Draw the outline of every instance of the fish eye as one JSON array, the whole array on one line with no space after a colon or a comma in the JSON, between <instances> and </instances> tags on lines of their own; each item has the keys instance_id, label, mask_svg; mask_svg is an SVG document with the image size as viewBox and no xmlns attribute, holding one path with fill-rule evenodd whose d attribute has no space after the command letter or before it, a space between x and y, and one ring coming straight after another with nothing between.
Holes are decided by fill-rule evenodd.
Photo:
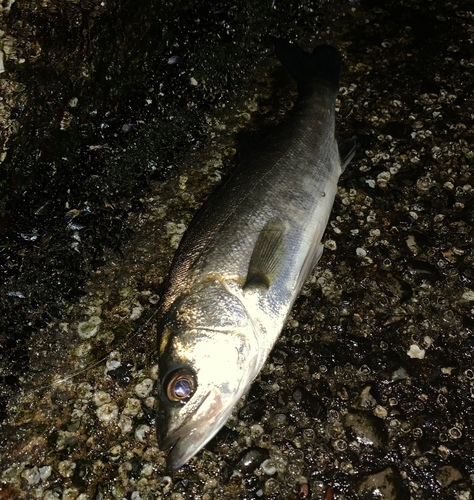
<instances>
[{"instance_id":1,"label":"fish eye","mask_svg":"<svg viewBox=\"0 0 474 500\"><path fill-rule=\"evenodd\" d=\"M186 369L182 369L170 374L169 379L166 384L166 393L169 400L175 402L184 401L190 397L194 391L195 387L195 378L192 372Z\"/></svg>"}]
</instances>

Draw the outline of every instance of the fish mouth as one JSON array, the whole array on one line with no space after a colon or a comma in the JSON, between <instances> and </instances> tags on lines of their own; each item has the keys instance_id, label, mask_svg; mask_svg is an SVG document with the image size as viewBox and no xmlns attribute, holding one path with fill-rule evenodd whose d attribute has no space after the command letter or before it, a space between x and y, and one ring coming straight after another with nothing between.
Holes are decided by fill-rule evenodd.
<instances>
[{"instance_id":1,"label":"fish mouth","mask_svg":"<svg viewBox=\"0 0 474 500\"><path fill-rule=\"evenodd\" d=\"M180 468L206 444L211 440L224 424L227 418L229 412L225 412L221 415L222 405L222 401L218 392L213 388L206 395L190 417L179 427L168 434L163 436L160 440L159 448L163 451L172 448L166 459L168 471L174 471Z\"/></svg>"}]
</instances>

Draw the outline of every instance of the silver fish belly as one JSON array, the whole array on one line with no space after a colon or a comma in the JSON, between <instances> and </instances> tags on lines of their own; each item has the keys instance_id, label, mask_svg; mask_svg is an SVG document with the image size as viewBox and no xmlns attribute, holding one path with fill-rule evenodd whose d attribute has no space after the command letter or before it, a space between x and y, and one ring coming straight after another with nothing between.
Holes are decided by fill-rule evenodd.
<instances>
[{"instance_id":1,"label":"silver fish belly","mask_svg":"<svg viewBox=\"0 0 474 500\"><path fill-rule=\"evenodd\" d=\"M261 144L250 160L233 174L202 207L186 232L173 262L167 290L162 299L159 324L159 406L157 418L157 432L161 450L173 447L166 460L169 470L178 469L200 450L223 426L241 396L245 394L261 369L281 331L303 284L322 254L321 240L329 218L341 173L354 154L355 140L339 147L335 137L335 106L342 64L338 50L328 46L317 47L312 55L285 41L275 39L275 53L298 83L299 98L291 117Z\"/></svg>"}]
</instances>

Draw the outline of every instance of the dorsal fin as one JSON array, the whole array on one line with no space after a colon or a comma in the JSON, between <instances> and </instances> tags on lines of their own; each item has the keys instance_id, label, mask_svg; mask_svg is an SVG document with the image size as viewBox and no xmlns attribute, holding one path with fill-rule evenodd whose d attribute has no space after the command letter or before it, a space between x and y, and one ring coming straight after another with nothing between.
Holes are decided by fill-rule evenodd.
<instances>
[{"instance_id":1,"label":"dorsal fin","mask_svg":"<svg viewBox=\"0 0 474 500\"><path fill-rule=\"evenodd\" d=\"M271 285L275 282L281 270L285 257L285 246L284 242L287 231L287 225L284 221L277 219L270 219L262 229L258 237L250 259L248 272L244 288L246 290L253 288L264 288L269 289Z\"/></svg>"}]
</instances>

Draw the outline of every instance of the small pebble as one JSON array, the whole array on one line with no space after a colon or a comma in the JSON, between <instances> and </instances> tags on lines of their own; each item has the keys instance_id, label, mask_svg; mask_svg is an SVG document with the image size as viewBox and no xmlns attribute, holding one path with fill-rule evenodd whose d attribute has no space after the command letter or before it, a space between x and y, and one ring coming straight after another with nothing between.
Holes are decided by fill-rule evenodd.
<instances>
[{"instance_id":1,"label":"small pebble","mask_svg":"<svg viewBox=\"0 0 474 500\"><path fill-rule=\"evenodd\" d=\"M180 60L181 60L180 57L175 55L176 56L170 56L172 57L168 58L168 62L167 60L168 65L174 65L179 64Z\"/></svg>"},{"instance_id":2,"label":"small pebble","mask_svg":"<svg viewBox=\"0 0 474 500\"><path fill-rule=\"evenodd\" d=\"M71 488L65 488L63 491L62 499L60 500L76 500L79 492L77 488L73 487Z\"/></svg>"},{"instance_id":3,"label":"small pebble","mask_svg":"<svg viewBox=\"0 0 474 500\"><path fill-rule=\"evenodd\" d=\"M154 408L156 400L156 398L152 396L150 396L145 399L145 405L150 408Z\"/></svg>"},{"instance_id":4,"label":"small pebble","mask_svg":"<svg viewBox=\"0 0 474 500\"><path fill-rule=\"evenodd\" d=\"M93 337L97 334L99 330L99 326L102 321L100 317L96 316L92 316L88 321L79 323L78 328L78 333L81 338L88 339Z\"/></svg>"},{"instance_id":5,"label":"small pebble","mask_svg":"<svg viewBox=\"0 0 474 500\"><path fill-rule=\"evenodd\" d=\"M458 470L451 466L447 465L441 467L437 476L437 480L441 487L445 488L449 486L454 482L462 480L462 475Z\"/></svg>"},{"instance_id":6,"label":"small pebble","mask_svg":"<svg viewBox=\"0 0 474 500\"><path fill-rule=\"evenodd\" d=\"M265 474L270 475L270 476L275 474L277 471L277 470L272 459L266 459L261 465L261 467L265 473Z\"/></svg>"},{"instance_id":7,"label":"small pebble","mask_svg":"<svg viewBox=\"0 0 474 500\"><path fill-rule=\"evenodd\" d=\"M129 398L126 402L123 412L124 415L131 415L133 416L138 414L141 410L141 404L140 400L133 398Z\"/></svg>"},{"instance_id":8,"label":"small pebble","mask_svg":"<svg viewBox=\"0 0 474 500\"><path fill-rule=\"evenodd\" d=\"M114 446L109 450L110 455L115 456L119 456L121 453L122 449L121 445L118 444Z\"/></svg>"},{"instance_id":9,"label":"small pebble","mask_svg":"<svg viewBox=\"0 0 474 500\"><path fill-rule=\"evenodd\" d=\"M130 318L132 321L135 320L139 319L144 309L141 305L136 305L132 310L132 312Z\"/></svg>"},{"instance_id":10,"label":"small pebble","mask_svg":"<svg viewBox=\"0 0 474 500\"><path fill-rule=\"evenodd\" d=\"M40 479L43 481L47 480L50 476L52 472L52 467L50 466L45 466L40 468L39 467Z\"/></svg>"},{"instance_id":11,"label":"small pebble","mask_svg":"<svg viewBox=\"0 0 474 500\"><path fill-rule=\"evenodd\" d=\"M132 420L129 416L125 415L122 414L119 419L118 425L121 430L124 435L132 430Z\"/></svg>"},{"instance_id":12,"label":"small pebble","mask_svg":"<svg viewBox=\"0 0 474 500\"><path fill-rule=\"evenodd\" d=\"M59 462L58 467L59 473L64 477L71 477L74 473L74 471L76 467L76 463L72 461L66 460L65 461Z\"/></svg>"},{"instance_id":13,"label":"small pebble","mask_svg":"<svg viewBox=\"0 0 474 500\"><path fill-rule=\"evenodd\" d=\"M255 469L261 465L263 460L268 457L268 450L260 448L252 448L245 452L244 453L236 465L236 470L240 473L252 473Z\"/></svg>"},{"instance_id":14,"label":"small pebble","mask_svg":"<svg viewBox=\"0 0 474 500\"><path fill-rule=\"evenodd\" d=\"M409 492L407 492L398 470L392 466L380 471L360 478L356 483L356 487L355 492L362 498L378 498L386 500L400 500L410 498Z\"/></svg>"},{"instance_id":15,"label":"small pebble","mask_svg":"<svg viewBox=\"0 0 474 500\"><path fill-rule=\"evenodd\" d=\"M144 442L145 440L146 435L151 429L148 425L144 424L142 425L141 425L136 429L135 434L136 437L139 441Z\"/></svg>"},{"instance_id":16,"label":"small pebble","mask_svg":"<svg viewBox=\"0 0 474 500\"><path fill-rule=\"evenodd\" d=\"M30 485L34 485L39 483L40 479L40 473L37 467L33 467L33 468L24 470L21 475L28 483Z\"/></svg>"},{"instance_id":17,"label":"small pebble","mask_svg":"<svg viewBox=\"0 0 474 500\"><path fill-rule=\"evenodd\" d=\"M102 406L105 404L110 403L111 399L111 398L110 394L109 394L104 391L99 391L94 394L93 398L94 404L98 407Z\"/></svg>"},{"instance_id":18,"label":"small pebble","mask_svg":"<svg viewBox=\"0 0 474 500\"><path fill-rule=\"evenodd\" d=\"M135 393L141 398L146 398L151 392L153 388L154 382L151 378L147 378L135 386Z\"/></svg>"},{"instance_id":19,"label":"small pebble","mask_svg":"<svg viewBox=\"0 0 474 500\"><path fill-rule=\"evenodd\" d=\"M84 358L88 356L92 350L92 346L89 342L85 342L80 344L74 349L74 355L78 357L79 358Z\"/></svg>"},{"instance_id":20,"label":"small pebble","mask_svg":"<svg viewBox=\"0 0 474 500\"><path fill-rule=\"evenodd\" d=\"M60 498L59 495L54 492L50 490L49 490L47 491L46 491L44 496L42 500L57 500Z\"/></svg>"},{"instance_id":21,"label":"small pebble","mask_svg":"<svg viewBox=\"0 0 474 500\"><path fill-rule=\"evenodd\" d=\"M412 358L423 359L424 359L426 351L415 344L412 344L407 352L408 356Z\"/></svg>"},{"instance_id":22,"label":"small pebble","mask_svg":"<svg viewBox=\"0 0 474 500\"><path fill-rule=\"evenodd\" d=\"M87 401L91 399L93 394L92 391L92 386L85 382L79 384L77 389L78 395L83 400Z\"/></svg>"},{"instance_id":23,"label":"small pebble","mask_svg":"<svg viewBox=\"0 0 474 500\"><path fill-rule=\"evenodd\" d=\"M112 371L120 367L122 363L121 362L121 361L109 359L106 363L106 367L107 371Z\"/></svg>"},{"instance_id":24,"label":"small pebble","mask_svg":"<svg viewBox=\"0 0 474 500\"><path fill-rule=\"evenodd\" d=\"M150 476L153 474L153 468L152 464L148 463L143 466L141 472L141 476L149 477ZM164 476L163 478L163 482L166 482L167 480L170 482L171 482L171 478L168 476Z\"/></svg>"},{"instance_id":25,"label":"small pebble","mask_svg":"<svg viewBox=\"0 0 474 500\"><path fill-rule=\"evenodd\" d=\"M463 299L469 301L474 301L474 291L466 289L462 296Z\"/></svg>"},{"instance_id":26,"label":"small pebble","mask_svg":"<svg viewBox=\"0 0 474 500\"><path fill-rule=\"evenodd\" d=\"M335 241L333 240L326 240L325 244L324 245L326 249L333 251L337 250L337 245Z\"/></svg>"},{"instance_id":27,"label":"small pebble","mask_svg":"<svg viewBox=\"0 0 474 500\"><path fill-rule=\"evenodd\" d=\"M99 407L96 412L97 416L102 422L107 423L113 422L117 419L119 411L118 406L114 403L108 403L110 404L105 404Z\"/></svg>"}]
</instances>

